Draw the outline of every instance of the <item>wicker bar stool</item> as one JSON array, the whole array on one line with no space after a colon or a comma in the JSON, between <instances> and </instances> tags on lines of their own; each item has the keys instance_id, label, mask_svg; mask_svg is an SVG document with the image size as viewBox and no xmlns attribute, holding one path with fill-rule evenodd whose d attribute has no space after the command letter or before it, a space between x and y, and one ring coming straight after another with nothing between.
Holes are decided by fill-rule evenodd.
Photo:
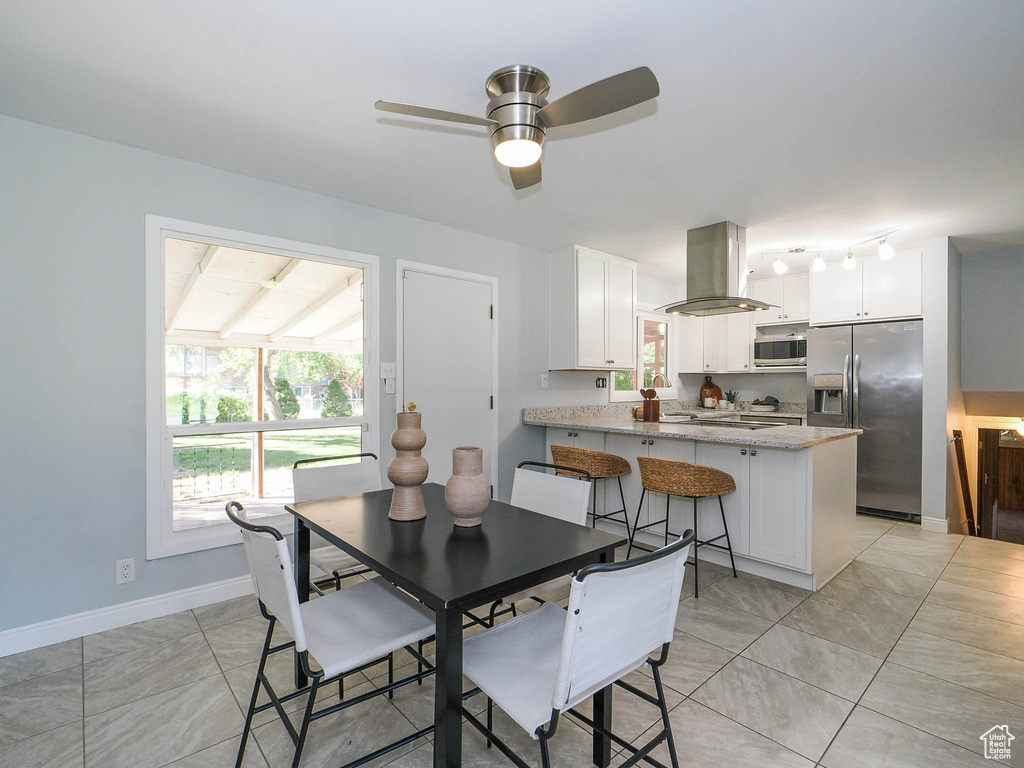
<instances>
[{"instance_id":1,"label":"wicker bar stool","mask_svg":"<svg viewBox=\"0 0 1024 768\"><path fill-rule=\"evenodd\" d=\"M584 470L590 474L593 488L592 497L593 510L592 517L592 527L596 527L597 520L611 518L621 514L628 536L632 540L633 535L630 528L622 486L621 477L632 473L628 461L616 455L594 450L562 445L551 445L552 463ZM617 480L622 508L611 512L598 513L596 501L598 481L614 478ZM561 471L557 474L576 474Z\"/></svg>"},{"instance_id":2,"label":"wicker bar stool","mask_svg":"<svg viewBox=\"0 0 1024 768\"><path fill-rule=\"evenodd\" d=\"M722 499L722 495L734 492L736 488L734 477L723 471L712 467L684 462L640 456L638 460L643 488L626 558L634 546L643 549L634 543L636 532L665 523L665 543L668 544L670 504L671 495L693 499L693 510L695 599L698 595L699 567L698 551L700 546L709 546L729 552L733 575L737 576ZM722 517L724 533L709 540L696 539L698 532L698 499L717 496ZM666 511L663 519L639 527L639 514L647 491L666 494ZM727 541L725 546L714 543L723 538Z\"/></svg>"}]
</instances>

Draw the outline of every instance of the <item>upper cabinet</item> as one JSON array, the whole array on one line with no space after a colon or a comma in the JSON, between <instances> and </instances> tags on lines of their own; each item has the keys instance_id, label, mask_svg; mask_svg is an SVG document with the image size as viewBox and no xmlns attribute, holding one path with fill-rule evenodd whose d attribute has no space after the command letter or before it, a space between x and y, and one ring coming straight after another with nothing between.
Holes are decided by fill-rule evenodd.
<instances>
[{"instance_id":1,"label":"upper cabinet","mask_svg":"<svg viewBox=\"0 0 1024 768\"><path fill-rule=\"evenodd\" d=\"M810 306L809 297L809 282L807 274L796 274L748 282L748 294L750 298L766 302L774 306L761 312L752 313L754 326L808 322Z\"/></svg>"},{"instance_id":2,"label":"upper cabinet","mask_svg":"<svg viewBox=\"0 0 1024 768\"><path fill-rule=\"evenodd\" d=\"M674 331L676 339L676 359L679 373L710 373L743 372L751 370L753 329L750 324L750 313L740 312L701 318L681 316L675 318Z\"/></svg>"},{"instance_id":3,"label":"upper cabinet","mask_svg":"<svg viewBox=\"0 0 1024 768\"><path fill-rule=\"evenodd\" d=\"M552 255L551 266L550 299L550 370L590 369L613 370L634 367L637 355L636 342L637 266L635 262L580 246L576 246L569 251Z\"/></svg>"},{"instance_id":4,"label":"upper cabinet","mask_svg":"<svg viewBox=\"0 0 1024 768\"><path fill-rule=\"evenodd\" d=\"M883 261L876 257L858 260L854 269L846 270L835 264L825 271L811 274L810 313L810 325L865 322L921 316L922 310L922 251L899 251L893 259Z\"/></svg>"}]
</instances>

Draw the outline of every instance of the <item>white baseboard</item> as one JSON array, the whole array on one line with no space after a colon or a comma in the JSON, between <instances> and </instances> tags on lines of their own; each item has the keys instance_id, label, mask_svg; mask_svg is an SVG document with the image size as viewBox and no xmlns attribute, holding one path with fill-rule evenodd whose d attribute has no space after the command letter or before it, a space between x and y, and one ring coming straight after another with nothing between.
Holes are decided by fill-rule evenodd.
<instances>
[{"instance_id":1,"label":"white baseboard","mask_svg":"<svg viewBox=\"0 0 1024 768\"><path fill-rule=\"evenodd\" d=\"M921 528L926 531L945 534L949 532L947 520L944 518L935 518L922 516L921 521Z\"/></svg>"},{"instance_id":2,"label":"white baseboard","mask_svg":"<svg viewBox=\"0 0 1024 768\"><path fill-rule=\"evenodd\" d=\"M0 657L38 648L56 643L203 606L252 593L252 578L248 574L234 578L105 607L7 630L0 631Z\"/></svg>"}]
</instances>

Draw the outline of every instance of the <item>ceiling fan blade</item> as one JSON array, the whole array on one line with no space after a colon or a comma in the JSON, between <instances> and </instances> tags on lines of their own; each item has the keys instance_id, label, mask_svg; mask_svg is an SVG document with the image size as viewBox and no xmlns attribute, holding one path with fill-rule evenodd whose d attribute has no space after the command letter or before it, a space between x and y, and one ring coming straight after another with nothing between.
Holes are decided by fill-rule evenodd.
<instances>
[{"instance_id":1,"label":"ceiling fan blade","mask_svg":"<svg viewBox=\"0 0 1024 768\"><path fill-rule=\"evenodd\" d=\"M586 121L628 108L657 97L661 90L654 73L647 67L640 67L588 85L550 103L538 112L547 127L557 127Z\"/></svg>"},{"instance_id":2,"label":"ceiling fan blade","mask_svg":"<svg viewBox=\"0 0 1024 768\"><path fill-rule=\"evenodd\" d=\"M518 190L524 189L542 182L541 163L539 160L531 166L519 168L509 168L511 179L514 187Z\"/></svg>"},{"instance_id":3,"label":"ceiling fan blade","mask_svg":"<svg viewBox=\"0 0 1024 768\"><path fill-rule=\"evenodd\" d=\"M484 126L492 126L497 125L497 121L487 118L482 118L460 113L382 100L378 100L374 105L377 110L430 119Z\"/></svg>"}]
</instances>

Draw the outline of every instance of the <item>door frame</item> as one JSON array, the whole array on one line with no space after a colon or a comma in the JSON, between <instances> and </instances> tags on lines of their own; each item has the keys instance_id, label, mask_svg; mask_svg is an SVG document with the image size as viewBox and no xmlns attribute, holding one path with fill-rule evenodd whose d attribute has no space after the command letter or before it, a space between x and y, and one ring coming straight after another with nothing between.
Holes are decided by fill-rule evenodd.
<instances>
[{"instance_id":1,"label":"door frame","mask_svg":"<svg viewBox=\"0 0 1024 768\"><path fill-rule=\"evenodd\" d=\"M498 457L499 436L498 431L498 415L500 402L498 373L499 369L498 328L499 311L498 298L498 277L448 268L408 260L396 259L396 394L400 393L399 404L405 409L404 348L404 274L407 270L434 276L450 278L490 285L493 316L491 323L491 333L492 353L491 365L492 395L494 399L494 406L491 412L491 450L489 479L496 492L499 466Z\"/></svg>"}]
</instances>

